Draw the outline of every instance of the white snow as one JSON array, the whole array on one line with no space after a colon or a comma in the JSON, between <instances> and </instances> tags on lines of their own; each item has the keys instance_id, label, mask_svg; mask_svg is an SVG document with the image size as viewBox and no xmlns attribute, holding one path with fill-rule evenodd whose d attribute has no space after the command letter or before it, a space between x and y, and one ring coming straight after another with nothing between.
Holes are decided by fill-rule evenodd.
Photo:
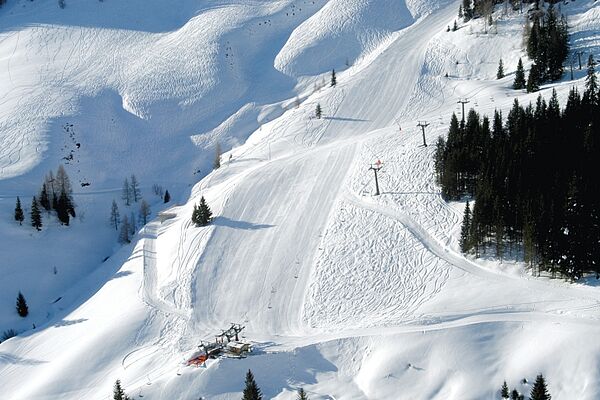
<instances>
[{"instance_id":1,"label":"white snow","mask_svg":"<svg viewBox=\"0 0 600 400\"><path fill-rule=\"evenodd\" d=\"M0 9L0 201L3 269L0 280L0 331L14 327L20 335L0 344L0 397L11 399L109 399L115 379L121 379L130 396L154 399L239 399L246 371L251 367L266 398L293 399L297 388L305 387L311 399L429 399L496 398L503 380L527 395L537 373L546 375L554 399L599 399L599 374L600 292L594 280L581 285L530 276L521 263L471 259L460 254L457 241L464 203L445 204L434 181L432 157L436 138L446 133L451 112L461 112L455 101L464 96L484 115L536 97L509 89L517 59L521 56L521 14L496 11L497 27L485 35L479 20L462 25L458 32L445 32L456 18L459 1L276 0L259 2L248 0L180 1L176 6L160 1L69 1L63 10L50 0L13 0ZM65 166L75 185L79 217L67 229L47 217L41 234L11 221L17 194L27 209L47 170L54 169L71 153L74 158ZM119 246L108 218L113 197L125 216L138 209L119 202L122 180L134 172L155 215L167 207L172 220L155 219L140 230L131 245ZM246 325L245 338L254 342L255 353L247 358L210 360L205 368L184 367L187 357L233 321ZM590 0L561 5L569 15L575 50L599 52L600 5ZM202 195L216 217L208 227L193 227L189 216ZM576 79L543 86L542 95L556 88L563 100L571 85L583 86L583 71L576 71ZM32 314L23 320L13 312L17 291L25 293ZM374 196L373 173L367 167L378 159L384 162L380 177L381 196ZM173 202L166 206L150 191L154 182L171 191ZM217 141L223 146L222 168L209 173ZM498 58L503 58L507 78L495 80ZM416 122L429 121L425 148ZM335 67L339 85L329 88L329 72ZM316 105L323 106L324 119L313 118Z\"/></svg>"}]
</instances>

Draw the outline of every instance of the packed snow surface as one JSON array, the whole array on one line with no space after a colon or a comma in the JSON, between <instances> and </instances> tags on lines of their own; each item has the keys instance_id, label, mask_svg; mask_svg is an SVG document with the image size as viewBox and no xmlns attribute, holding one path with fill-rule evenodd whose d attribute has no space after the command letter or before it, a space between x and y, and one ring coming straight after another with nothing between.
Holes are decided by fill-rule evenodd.
<instances>
[{"instance_id":1,"label":"packed snow surface","mask_svg":"<svg viewBox=\"0 0 600 400\"><path fill-rule=\"evenodd\" d=\"M0 191L2 275L0 282L0 332L14 328L18 335L0 344L0 397L11 399L110 399L115 379L120 379L132 399L240 399L245 372L251 368L266 398L295 399L298 387L305 387L311 399L497 399L503 381L527 395L537 374L544 373L554 399L600 399L600 343L600 291L594 281L575 284L532 275L517 261L476 260L461 254L457 241L464 204L444 202L435 183L432 157L437 137L446 133L452 112L460 113L456 100L466 97L483 114L510 107L515 98L524 103L537 97L510 89L518 57L526 58L521 47L523 15L497 7L494 26L486 34L481 20L461 23L457 32L445 32L457 17L459 1L391 0L231 0L179 1L176 6L157 0L66 1L65 9L50 0L10 0L0 10ZM63 163L74 184L78 215L67 228L45 215L42 232L12 220L16 195L21 197L26 213L46 173ZM121 184L135 173L153 210L152 221L139 229L131 245L120 246L108 218L113 198L124 215L137 214L138 204L126 206L121 199ZM202 368L184 366L202 340L211 340L232 322L245 324L244 336L256 345L248 358L211 360ZM570 22L573 52L597 53L600 48L600 5L592 0L580 0L560 5ZM203 195L215 215L210 226L195 227L189 217ZM541 88L545 97L555 88L562 100L572 85L583 87L584 71L575 70L575 81L564 80ZM29 300L30 316L20 319L13 310L18 290ZM168 205L152 193L153 183L169 190L173 197ZM381 160L380 196L375 196L372 164ZM219 169L210 172L217 143L224 151ZM508 73L505 79L494 79L500 56ZM417 122L428 121L425 148ZM328 84L332 68L337 72L337 86ZM317 103L324 110L321 120L314 117Z\"/></svg>"}]
</instances>

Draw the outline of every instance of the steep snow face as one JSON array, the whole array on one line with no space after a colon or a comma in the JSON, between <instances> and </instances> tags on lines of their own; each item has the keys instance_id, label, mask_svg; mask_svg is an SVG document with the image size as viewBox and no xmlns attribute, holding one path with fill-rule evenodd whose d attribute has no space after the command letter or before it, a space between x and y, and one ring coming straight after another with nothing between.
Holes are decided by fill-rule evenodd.
<instances>
[{"instance_id":1,"label":"steep snow face","mask_svg":"<svg viewBox=\"0 0 600 400\"><path fill-rule=\"evenodd\" d=\"M374 49L379 44L391 33L410 25L413 21L404 1L387 0L383 1L359 0L334 0L328 2L322 9L295 29L275 59L275 68L291 76L316 75L331 68L344 69L351 65L362 55ZM383 14L380 10L387 10Z\"/></svg>"}]
</instances>

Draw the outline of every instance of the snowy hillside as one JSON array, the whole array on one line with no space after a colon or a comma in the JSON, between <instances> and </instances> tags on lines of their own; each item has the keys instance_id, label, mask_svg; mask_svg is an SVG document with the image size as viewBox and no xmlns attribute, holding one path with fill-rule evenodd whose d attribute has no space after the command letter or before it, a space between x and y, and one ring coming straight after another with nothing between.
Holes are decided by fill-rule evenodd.
<instances>
[{"instance_id":1,"label":"snowy hillside","mask_svg":"<svg viewBox=\"0 0 600 400\"><path fill-rule=\"evenodd\" d=\"M458 239L464 203L445 203L434 180L433 146L423 147L418 121L428 121L426 140L430 144L447 132L451 112L461 112L456 100L467 97L482 115L508 109L517 97L523 104L538 97L511 89L517 59L526 57L521 48L523 14L496 9L494 29L485 34L480 19L461 24L457 32L445 32L457 17L459 1L389 0L179 1L176 7L161 1L67 0L63 10L52 0L10 0L0 10L0 246L3 261L0 282L0 333L13 328L19 335L0 344L0 397L11 399L110 399L114 382L119 378L132 399L240 399L245 372L251 368L266 398L293 399L302 386L312 399L497 399L502 381L528 395L537 373L546 375L553 399L600 399L600 345L592 339L600 333L600 292L595 281L577 284L530 276L519 262L471 259L460 254ZM67 228L45 214L41 233L29 226L29 206L47 173L63 163L73 182L78 215ZM138 204L127 206L121 199L122 181L135 173L152 210L152 221L140 229L130 245L120 245L108 219L113 198L124 215L137 214ZM198 368L184 366L202 340L210 340L233 322L245 325L244 337L254 343L254 352L245 359L217 358ZM572 52L600 52L600 3L580 0L560 5L569 18ZM189 217L203 195L216 217L211 225L196 228ZM572 85L583 86L584 71L575 70L575 79L542 86L546 97L554 88L563 101ZM26 296L31 314L21 319L13 309L18 290ZM16 195L21 198L27 215L22 227L12 219ZM372 164L382 160L381 195L375 197ZM168 205L152 192L156 183L174 195ZM220 168L210 172L217 143L225 150ZM494 79L500 56L508 73L505 79ZM337 86L328 85L332 68L337 71ZM173 218L161 221L156 214L163 209ZM323 119L313 117L318 104L323 109Z\"/></svg>"}]
</instances>

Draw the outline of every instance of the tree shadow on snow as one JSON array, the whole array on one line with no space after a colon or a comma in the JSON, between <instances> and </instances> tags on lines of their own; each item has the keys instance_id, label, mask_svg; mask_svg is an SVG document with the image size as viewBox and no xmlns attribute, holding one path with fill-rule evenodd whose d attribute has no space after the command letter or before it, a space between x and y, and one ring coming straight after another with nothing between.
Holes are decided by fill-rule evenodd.
<instances>
[{"instance_id":1,"label":"tree shadow on snow","mask_svg":"<svg viewBox=\"0 0 600 400\"><path fill-rule=\"evenodd\" d=\"M53 327L63 327L78 324L86 321L89 319L83 318L79 318L81 319L71 320L62 320L53 325L55 326Z\"/></svg>"},{"instance_id":2,"label":"tree shadow on snow","mask_svg":"<svg viewBox=\"0 0 600 400\"><path fill-rule=\"evenodd\" d=\"M343 117L323 117L323 119L328 120L336 121L355 122L368 122L369 120L353 118Z\"/></svg>"},{"instance_id":3,"label":"tree shadow on snow","mask_svg":"<svg viewBox=\"0 0 600 400\"><path fill-rule=\"evenodd\" d=\"M23 358L9 353L0 352L0 365L4 364L23 365L36 365L46 363L47 361Z\"/></svg>"},{"instance_id":4,"label":"tree shadow on snow","mask_svg":"<svg viewBox=\"0 0 600 400\"><path fill-rule=\"evenodd\" d=\"M250 230L254 230L265 229L274 227L274 225L264 224L256 224L244 221L238 221L227 218L227 217L220 216L213 219L213 224L216 226L226 227L235 229Z\"/></svg>"}]
</instances>

